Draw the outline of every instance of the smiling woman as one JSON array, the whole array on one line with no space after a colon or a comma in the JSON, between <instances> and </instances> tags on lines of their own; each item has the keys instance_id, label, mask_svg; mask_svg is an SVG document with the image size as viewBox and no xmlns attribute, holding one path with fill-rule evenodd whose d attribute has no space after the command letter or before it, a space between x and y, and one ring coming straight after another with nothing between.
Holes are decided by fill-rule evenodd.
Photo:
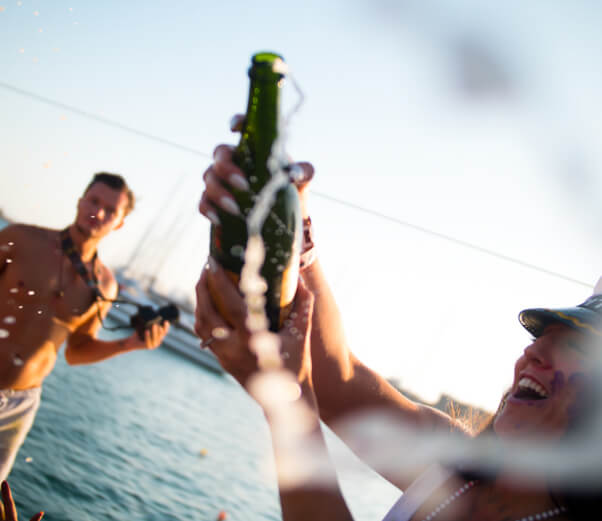
<instances>
[{"instance_id":1,"label":"smiling woman","mask_svg":"<svg viewBox=\"0 0 602 521\"><path fill-rule=\"evenodd\" d=\"M575 413L581 399L591 387L591 357L588 353L588 346L592 341L584 333L561 323L546 325L541 334L524 351L524 355L516 362L514 383L494 423L495 432L499 437L533 435L551 438L564 435L571 426L570 422L575 420Z\"/></svg>"}]
</instances>

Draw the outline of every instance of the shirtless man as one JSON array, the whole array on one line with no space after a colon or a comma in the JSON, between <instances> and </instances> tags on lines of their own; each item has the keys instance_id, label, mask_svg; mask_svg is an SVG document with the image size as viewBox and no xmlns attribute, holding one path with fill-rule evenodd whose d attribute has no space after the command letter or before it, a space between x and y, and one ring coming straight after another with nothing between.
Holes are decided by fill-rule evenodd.
<instances>
[{"instance_id":1,"label":"shirtless man","mask_svg":"<svg viewBox=\"0 0 602 521\"><path fill-rule=\"evenodd\" d=\"M96 336L111 306L110 300L117 297L118 285L110 269L101 262L96 253L100 240L122 226L126 215L133 209L134 196L122 177L112 174L100 173L95 175L78 202L76 219L64 232L25 224L14 224L0 230L0 480L5 479L11 468L17 452L33 423L40 399L42 383L54 366L60 346L66 341L65 357L68 364L75 365L98 362L119 354L138 349L153 349L160 345L169 328L169 324L156 324L145 331L143 340L137 333L119 340L99 341ZM95 290L87 283L65 251L65 241L72 243L91 281L95 281L101 297L97 297Z\"/></svg>"}]
</instances>

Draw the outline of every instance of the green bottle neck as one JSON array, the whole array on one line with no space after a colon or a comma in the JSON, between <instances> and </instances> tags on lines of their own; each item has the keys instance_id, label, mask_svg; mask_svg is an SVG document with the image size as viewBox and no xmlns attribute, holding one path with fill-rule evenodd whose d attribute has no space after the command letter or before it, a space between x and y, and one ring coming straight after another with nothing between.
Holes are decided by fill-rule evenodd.
<instances>
[{"instance_id":1,"label":"green bottle neck","mask_svg":"<svg viewBox=\"0 0 602 521\"><path fill-rule=\"evenodd\" d=\"M247 175L253 191L257 192L267 183L271 175L267 167L267 162L271 154L272 146L278 135L278 129L282 75L274 72L266 66L253 66L249 71L250 85L247 111L241 139L235 153L235 160Z\"/></svg>"}]
</instances>

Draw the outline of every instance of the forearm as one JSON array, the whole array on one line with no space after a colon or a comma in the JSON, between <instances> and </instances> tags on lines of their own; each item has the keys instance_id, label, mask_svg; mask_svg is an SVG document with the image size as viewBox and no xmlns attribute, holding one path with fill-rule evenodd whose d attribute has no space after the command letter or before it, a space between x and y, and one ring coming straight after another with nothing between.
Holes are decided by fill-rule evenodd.
<instances>
[{"instance_id":1,"label":"forearm","mask_svg":"<svg viewBox=\"0 0 602 521\"><path fill-rule=\"evenodd\" d=\"M353 366L350 352L344 332L342 319L339 310L318 258L302 272L302 277L308 288L314 294L314 312L312 318L311 343L312 369L314 380L314 389L320 408L325 397L323 382L330 381L341 383L349 380L353 375Z\"/></svg>"},{"instance_id":2,"label":"forearm","mask_svg":"<svg viewBox=\"0 0 602 521\"><path fill-rule=\"evenodd\" d=\"M266 414L271 431L278 478L279 490L283 521L352 521L353 518L346 504L339 487L335 469L330 457L320 426L316 410L315 399L309 385L304 385L302 397L292 404L278 407L275 411Z\"/></svg>"},{"instance_id":3,"label":"forearm","mask_svg":"<svg viewBox=\"0 0 602 521\"><path fill-rule=\"evenodd\" d=\"M361 413L385 413L389 421L398 421L400 426L415 427L429 431L449 432L453 422L447 415L409 400L380 375L359 361L349 349L344 335L342 321L337 305L319 264L315 262L303 271L303 280L315 296L311 335L312 379L321 419L361 458L371 465L370 452L361 436L357 436L345 420L363 421ZM375 467L377 471L396 486L405 489L414 478L416 469L408 469L408 473L400 473L400 469L394 473ZM386 444L391 440L382 440Z\"/></svg>"},{"instance_id":4,"label":"forearm","mask_svg":"<svg viewBox=\"0 0 602 521\"><path fill-rule=\"evenodd\" d=\"M100 340L90 337L82 338L68 343L65 353L66 362L70 365L78 365L96 363L113 357L117 355L144 348L145 344L134 336L119 340L107 341Z\"/></svg>"},{"instance_id":5,"label":"forearm","mask_svg":"<svg viewBox=\"0 0 602 521\"><path fill-rule=\"evenodd\" d=\"M311 344L313 383L320 411L320 417L331 426L338 417L366 408L383 407L396 409L408 407L411 403L406 399L381 376L360 362L352 353L345 338L342 317L318 259L313 264L302 272L303 279L314 295L314 311L312 321Z\"/></svg>"}]
</instances>

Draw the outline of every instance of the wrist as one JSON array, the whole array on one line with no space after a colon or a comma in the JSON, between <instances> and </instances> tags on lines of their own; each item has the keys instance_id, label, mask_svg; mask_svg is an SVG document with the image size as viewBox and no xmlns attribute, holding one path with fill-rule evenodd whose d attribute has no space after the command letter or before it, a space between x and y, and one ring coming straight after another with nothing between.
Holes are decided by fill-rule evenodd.
<instances>
[{"instance_id":1,"label":"wrist","mask_svg":"<svg viewBox=\"0 0 602 521\"><path fill-rule=\"evenodd\" d=\"M145 343L143 339L142 340L136 331L130 336L121 340L120 343L124 350L125 351L130 351L145 348Z\"/></svg>"}]
</instances>

